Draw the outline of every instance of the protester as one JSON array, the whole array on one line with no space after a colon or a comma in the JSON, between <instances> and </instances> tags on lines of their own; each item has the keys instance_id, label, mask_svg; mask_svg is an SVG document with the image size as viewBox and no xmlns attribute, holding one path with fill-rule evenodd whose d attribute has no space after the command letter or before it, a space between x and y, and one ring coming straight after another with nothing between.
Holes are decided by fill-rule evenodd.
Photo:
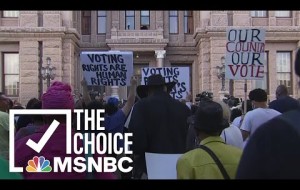
<instances>
[{"instance_id":1,"label":"protester","mask_svg":"<svg viewBox=\"0 0 300 190\"><path fill-rule=\"evenodd\" d=\"M44 121L42 116L40 115L27 115L30 116L30 120L33 121L30 123L25 127L20 128L16 133L15 136L15 141L20 139L24 137L32 134L36 132L38 129L44 125ZM35 102L32 106L32 109L42 109L42 103L41 101L37 101L39 102Z\"/></svg>"},{"instance_id":2,"label":"protester","mask_svg":"<svg viewBox=\"0 0 300 190\"><path fill-rule=\"evenodd\" d=\"M9 108L9 98L7 97L2 93L0 96L0 111L4 112L8 112Z\"/></svg>"},{"instance_id":3,"label":"protester","mask_svg":"<svg viewBox=\"0 0 300 190\"><path fill-rule=\"evenodd\" d=\"M17 131L21 128L25 127L29 124L32 123L32 119L30 115L21 115L18 119L16 123L16 131ZM28 102L26 106L26 109L33 109L32 106L36 103L40 101L36 98L31 98Z\"/></svg>"},{"instance_id":4,"label":"protester","mask_svg":"<svg viewBox=\"0 0 300 190\"><path fill-rule=\"evenodd\" d=\"M244 114L244 101L242 102L241 107L242 115L235 118L232 122L232 124L238 127L239 128L240 128L244 117L246 113L252 110L253 110L251 100L247 100L246 105L246 111Z\"/></svg>"},{"instance_id":5,"label":"protester","mask_svg":"<svg viewBox=\"0 0 300 190\"><path fill-rule=\"evenodd\" d=\"M9 172L9 164L8 160L4 159L1 156L0 158L0 180L5 179L13 180L13 179L17 180L15 179L23 179L22 175L19 173L13 172Z\"/></svg>"},{"instance_id":6,"label":"protester","mask_svg":"<svg viewBox=\"0 0 300 190\"><path fill-rule=\"evenodd\" d=\"M120 109L119 110L118 104L119 106L119 101L118 99L114 97L110 97L107 102L105 106L105 118L104 122L105 130L110 133L116 134L117 133L123 133L124 131L124 125L127 117L134 104L135 101L136 89L137 82L135 77L132 77L130 83L131 84L129 92L128 98L124 106ZM121 138L118 142L118 147L122 147L124 146L124 142Z\"/></svg>"},{"instance_id":7,"label":"protester","mask_svg":"<svg viewBox=\"0 0 300 190\"><path fill-rule=\"evenodd\" d=\"M186 147L186 151L189 151L194 149L198 146L199 142L198 138L197 137L196 132L194 128L195 114L199 106L193 105L191 107L191 116L188 117L187 122L189 126L187 134Z\"/></svg>"},{"instance_id":8,"label":"protester","mask_svg":"<svg viewBox=\"0 0 300 190\"><path fill-rule=\"evenodd\" d=\"M146 177L146 173L145 152L160 153L171 153L169 154L184 153L186 150L186 139L188 127L187 119L190 114L190 111L188 107L179 101L172 98L168 92L175 86L176 82L165 83L164 78L160 75L151 75L148 79L147 85L141 85L137 87L137 93L141 100L136 103L134 107L129 125L129 131L133 133L133 143L132 148L134 155L134 178L141 178Z\"/></svg>"},{"instance_id":9,"label":"protester","mask_svg":"<svg viewBox=\"0 0 300 190\"><path fill-rule=\"evenodd\" d=\"M9 114L5 112L0 111L0 157L1 157L7 160L9 159Z\"/></svg>"},{"instance_id":10,"label":"protester","mask_svg":"<svg viewBox=\"0 0 300 190\"><path fill-rule=\"evenodd\" d=\"M300 103L295 99L289 96L288 94L288 90L286 86L284 85L279 85L276 90L276 99L269 103L269 108L276 110L281 113L283 113L292 110L297 109L300 107Z\"/></svg>"},{"instance_id":11,"label":"protester","mask_svg":"<svg viewBox=\"0 0 300 190\"><path fill-rule=\"evenodd\" d=\"M237 179L300 179L300 148L300 109L296 109L282 114L270 120L261 126L253 135L245 148L238 168ZM300 77L300 49L298 49L296 54L295 65L295 73Z\"/></svg>"},{"instance_id":12,"label":"protester","mask_svg":"<svg viewBox=\"0 0 300 190\"><path fill-rule=\"evenodd\" d=\"M229 118L231 118L231 112L229 106L222 101L216 101L222 106L223 112L223 118L229 123L229 127L225 128L221 133L221 137L225 142L226 144L234 146L241 149L243 148L243 138L240 129L236 126L232 124L229 122Z\"/></svg>"},{"instance_id":13,"label":"protester","mask_svg":"<svg viewBox=\"0 0 300 190\"><path fill-rule=\"evenodd\" d=\"M281 113L273 109L268 108L267 103L267 93L262 89L258 88L253 90L249 92L249 99L251 100L254 110L247 112L242 122L242 124L240 128L242 132L243 140L245 141L245 145L247 143L248 137L251 138L251 136L262 124L275 117L281 114Z\"/></svg>"},{"instance_id":14,"label":"protester","mask_svg":"<svg viewBox=\"0 0 300 190\"><path fill-rule=\"evenodd\" d=\"M59 157L63 159L70 156L73 161L78 156L72 151L71 155L66 153L66 115L48 115L43 117L46 124L33 134L25 137L15 142L15 166L20 167L26 168L29 160L33 159L34 156L43 156L51 162L49 163L53 163L54 157ZM74 99L71 93L71 87L67 84L61 82L55 81L42 96L42 109L74 109ZM72 168L72 172L51 172L46 174L42 173L29 172L25 171L22 173L25 179L86 179L86 172L81 172L83 173L75 172ZM54 119L60 123L56 130L53 133L41 151L38 153L26 145L26 142L30 139L35 142L38 142L45 133ZM95 174L95 178L104 179L115 179L116 177L113 173L101 172ZM77 140L77 147L83 147L83 140ZM103 155L93 154L95 159L105 156ZM83 153L79 156L85 157ZM74 135L74 131L72 129L72 135Z\"/></svg>"},{"instance_id":15,"label":"protester","mask_svg":"<svg viewBox=\"0 0 300 190\"><path fill-rule=\"evenodd\" d=\"M233 123L234 120L239 117L242 116L242 110L239 108L235 108L231 110L230 123ZM236 124L234 125L238 127Z\"/></svg>"},{"instance_id":16,"label":"protester","mask_svg":"<svg viewBox=\"0 0 300 190\"><path fill-rule=\"evenodd\" d=\"M230 145L225 144L224 140L220 137L221 131L229 126L228 120L223 118L223 111L222 107L219 103L210 100L206 101L201 101L195 115L195 127L200 143L199 147L184 154L180 157L177 163L177 179L222 179L226 178L232 179L235 177L237 168L242 152L243 151L239 149ZM209 148L216 157L216 159L222 163L218 164L213 158L204 148ZM222 173L220 167L225 169Z\"/></svg>"}]
</instances>

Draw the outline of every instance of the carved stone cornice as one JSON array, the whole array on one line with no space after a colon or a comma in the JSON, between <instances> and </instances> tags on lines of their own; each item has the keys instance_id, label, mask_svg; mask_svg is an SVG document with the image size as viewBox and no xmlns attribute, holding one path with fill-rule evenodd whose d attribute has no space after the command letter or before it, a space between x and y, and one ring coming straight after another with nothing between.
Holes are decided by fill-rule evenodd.
<instances>
[{"instance_id":1,"label":"carved stone cornice","mask_svg":"<svg viewBox=\"0 0 300 190\"><path fill-rule=\"evenodd\" d=\"M73 28L59 27L52 28L40 27L0 27L0 39L3 39L3 41L9 41L13 40L14 41L18 41L20 37L21 38L27 38L25 37L34 38L51 38L56 37L65 38L69 38L76 42L77 43L79 43L80 37L81 37L77 31L77 30Z\"/></svg>"}]
</instances>

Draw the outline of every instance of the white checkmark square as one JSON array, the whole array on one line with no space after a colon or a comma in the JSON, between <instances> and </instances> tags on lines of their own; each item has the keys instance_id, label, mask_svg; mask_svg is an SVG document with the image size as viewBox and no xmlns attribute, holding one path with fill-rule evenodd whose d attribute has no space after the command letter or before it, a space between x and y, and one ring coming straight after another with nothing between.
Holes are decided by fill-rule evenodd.
<instances>
[{"instance_id":1,"label":"white checkmark square","mask_svg":"<svg viewBox=\"0 0 300 190\"><path fill-rule=\"evenodd\" d=\"M72 111L68 109L34 109L30 110L22 109L12 109L9 113L9 123L10 127L9 134L9 171L12 172L23 172L23 167L15 167L15 127L14 122L15 124L14 117L16 115L66 115L66 152L67 154L71 154L71 142L72 144L71 135L72 128L71 123L71 119ZM29 139L26 144L32 149L39 153L45 145L55 130L59 125L58 121L54 120L49 127L45 133L42 137L37 143Z\"/></svg>"}]
</instances>

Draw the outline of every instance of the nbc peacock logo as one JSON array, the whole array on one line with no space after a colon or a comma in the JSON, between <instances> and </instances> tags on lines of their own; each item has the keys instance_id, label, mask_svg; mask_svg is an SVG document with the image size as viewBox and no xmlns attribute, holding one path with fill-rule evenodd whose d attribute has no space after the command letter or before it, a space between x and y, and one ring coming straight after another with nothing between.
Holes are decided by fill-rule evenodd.
<instances>
[{"instance_id":1,"label":"nbc peacock logo","mask_svg":"<svg viewBox=\"0 0 300 190\"><path fill-rule=\"evenodd\" d=\"M26 167L26 171L29 172L50 172L52 171L52 167L50 165L50 161L45 159L45 157L43 156L37 157L39 156L34 156L33 159L28 161L28 166Z\"/></svg>"}]
</instances>

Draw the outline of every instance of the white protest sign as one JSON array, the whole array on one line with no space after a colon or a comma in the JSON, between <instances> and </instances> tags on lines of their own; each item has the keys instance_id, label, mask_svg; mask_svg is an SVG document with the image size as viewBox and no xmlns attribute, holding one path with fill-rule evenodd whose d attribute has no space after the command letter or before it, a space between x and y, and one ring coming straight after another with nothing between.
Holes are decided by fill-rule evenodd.
<instances>
[{"instance_id":1,"label":"white protest sign","mask_svg":"<svg viewBox=\"0 0 300 190\"><path fill-rule=\"evenodd\" d=\"M265 29L251 28L243 28L241 29L227 29L227 37L226 35L227 42L226 47L225 70L225 77L228 79L248 79L263 80L264 76L265 54Z\"/></svg>"},{"instance_id":2,"label":"white protest sign","mask_svg":"<svg viewBox=\"0 0 300 190\"><path fill-rule=\"evenodd\" d=\"M83 73L88 85L99 86L130 86L130 79L133 74L133 53L131 52L112 51L102 52L96 52L88 51L86 52L82 52L80 56L81 60L81 65Z\"/></svg>"},{"instance_id":3,"label":"white protest sign","mask_svg":"<svg viewBox=\"0 0 300 190\"><path fill-rule=\"evenodd\" d=\"M166 83L173 82L177 82L175 86L170 93L171 96L176 99L185 99L186 97L186 93L191 91L190 90L190 74L189 67L146 67L141 69L142 75L142 79L141 84L145 86L145 81L147 84L148 77L154 74L161 74L164 78Z\"/></svg>"},{"instance_id":4,"label":"white protest sign","mask_svg":"<svg viewBox=\"0 0 300 190\"><path fill-rule=\"evenodd\" d=\"M177 179L177 172L176 168L177 162L179 158L183 154L165 154L151 153L147 153L146 151L145 155L147 171L148 179Z\"/></svg>"}]
</instances>

